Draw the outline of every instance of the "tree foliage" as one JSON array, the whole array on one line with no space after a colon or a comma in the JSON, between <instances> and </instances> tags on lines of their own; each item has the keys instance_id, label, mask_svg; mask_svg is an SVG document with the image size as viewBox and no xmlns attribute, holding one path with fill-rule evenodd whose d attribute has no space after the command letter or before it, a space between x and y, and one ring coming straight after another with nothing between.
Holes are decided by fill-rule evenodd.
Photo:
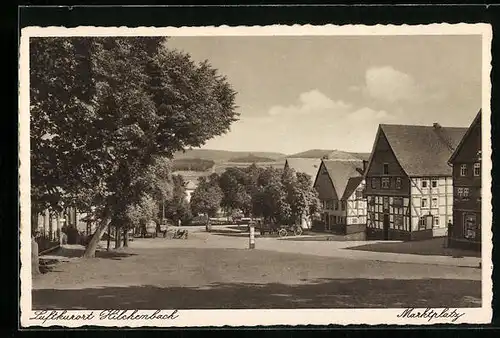
<instances>
[{"instance_id":1,"label":"tree foliage","mask_svg":"<svg viewBox=\"0 0 500 338\"><path fill-rule=\"evenodd\" d=\"M166 217L176 222L180 220L184 222L188 222L192 217L191 213L190 206L187 200L186 183L181 175L173 175L173 189L172 198L165 202L165 213Z\"/></svg>"},{"instance_id":2,"label":"tree foliage","mask_svg":"<svg viewBox=\"0 0 500 338\"><path fill-rule=\"evenodd\" d=\"M236 120L235 93L226 79L205 61L200 64L193 62L188 54L169 49L167 40L160 37L53 37L30 39L30 95L32 207L35 212L45 209L60 209L62 205L73 205L80 209L90 210L91 205L96 207L96 216L104 220L124 216L129 205L140 204L145 194L154 197L144 183L151 167L159 156L171 158L174 152L190 147L199 147L210 138L227 132L232 122ZM98 239L91 241L93 248L87 254L92 257ZM95 234L102 234L103 224ZM169 189L161 189L164 194Z\"/></svg>"},{"instance_id":3,"label":"tree foliage","mask_svg":"<svg viewBox=\"0 0 500 338\"><path fill-rule=\"evenodd\" d=\"M221 205L222 200L224 195L222 190L219 185L219 177L217 174L213 174L208 177L200 177L198 185L192 194L190 202L191 209L194 215L201 214L205 214L213 218L217 213Z\"/></svg>"}]
</instances>

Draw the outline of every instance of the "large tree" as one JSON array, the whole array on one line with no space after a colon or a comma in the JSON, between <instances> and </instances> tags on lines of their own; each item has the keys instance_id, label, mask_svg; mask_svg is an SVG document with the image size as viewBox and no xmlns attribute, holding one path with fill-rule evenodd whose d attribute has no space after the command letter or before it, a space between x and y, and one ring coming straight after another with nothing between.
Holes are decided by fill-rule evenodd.
<instances>
[{"instance_id":1,"label":"large tree","mask_svg":"<svg viewBox=\"0 0 500 338\"><path fill-rule=\"evenodd\" d=\"M206 62L199 64L192 61L188 54L168 49L166 39L158 37L77 37L59 38L31 38L30 43L30 86L32 197L33 212L38 212L46 208L57 209L62 203L87 210L92 206L101 222L85 253L89 257L93 256L98 242L107 224L124 213L128 206L138 203L143 195L133 182L145 172L158 155L171 158L174 152L203 145L208 139L226 132L237 117L234 100L236 94L225 78Z\"/></svg>"},{"instance_id":2,"label":"large tree","mask_svg":"<svg viewBox=\"0 0 500 338\"><path fill-rule=\"evenodd\" d=\"M223 197L221 205L228 213L237 210L241 210L248 217L252 209L251 194L248 185L250 181L248 177L249 173L242 169L234 167L229 167L221 175L219 181L219 185L223 193Z\"/></svg>"},{"instance_id":3,"label":"large tree","mask_svg":"<svg viewBox=\"0 0 500 338\"><path fill-rule=\"evenodd\" d=\"M199 183L195 190L193 191L190 202L191 209L194 214L205 214L211 217L215 216L221 205L222 200L224 195L219 185L219 176L216 174L211 174L208 178L204 177L199 177Z\"/></svg>"}]
</instances>

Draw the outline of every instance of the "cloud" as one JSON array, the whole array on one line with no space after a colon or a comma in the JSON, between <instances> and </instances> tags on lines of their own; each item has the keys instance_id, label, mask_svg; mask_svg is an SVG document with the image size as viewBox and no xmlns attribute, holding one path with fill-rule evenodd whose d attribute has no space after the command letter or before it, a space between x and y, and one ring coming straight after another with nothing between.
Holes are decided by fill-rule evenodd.
<instances>
[{"instance_id":1,"label":"cloud","mask_svg":"<svg viewBox=\"0 0 500 338\"><path fill-rule=\"evenodd\" d=\"M341 101L335 101L330 98L316 89L299 94L298 103L294 105L285 106L277 105L270 108L268 114L272 116L285 115L304 115L328 112L334 113L335 112L342 112L351 108L351 105Z\"/></svg>"},{"instance_id":2,"label":"cloud","mask_svg":"<svg viewBox=\"0 0 500 338\"><path fill-rule=\"evenodd\" d=\"M361 121L368 122L366 121L389 120L393 118L390 114L383 110L374 110L368 107L364 107L356 110L348 114L348 118L352 121Z\"/></svg>"},{"instance_id":3,"label":"cloud","mask_svg":"<svg viewBox=\"0 0 500 338\"><path fill-rule=\"evenodd\" d=\"M334 100L318 90L311 90L298 95L296 104L271 107L266 115L255 115L248 111L243 111L240 120L231 126L231 132L220 137L215 138L207 142L206 148L225 149L247 149L285 152L289 154L294 153L307 149L339 149L349 151L370 151L377 128L380 123L392 122L397 118L388 111L374 109L363 105L359 106L340 100Z\"/></svg>"},{"instance_id":4,"label":"cloud","mask_svg":"<svg viewBox=\"0 0 500 338\"><path fill-rule=\"evenodd\" d=\"M389 66L385 66L383 67L374 67L367 70L365 76L365 92L372 98L392 103L400 101L409 101L417 99L421 97L421 89L410 75L397 70Z\"/></svg>"}]
</instances>

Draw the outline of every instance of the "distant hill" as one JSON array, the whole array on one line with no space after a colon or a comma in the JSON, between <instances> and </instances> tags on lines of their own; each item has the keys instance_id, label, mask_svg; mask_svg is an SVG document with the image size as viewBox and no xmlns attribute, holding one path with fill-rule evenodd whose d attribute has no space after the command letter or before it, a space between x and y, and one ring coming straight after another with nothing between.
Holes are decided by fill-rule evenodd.
<instances>
[{"instance_id":1,"label":"distant hill","mask_svg":"<svg viewBox=\"0 0 500 338\"><path fill-rule=\"evenodd\" d=\"M295 158L321 158L326 155L329 154L335 150L316 149L312 149L306 151L294 154L293 154L286 157Z\"/></svg>"},{"instance_id":2,"label":"distant hill","mask_svg":"<svg viewBox=\"0 0 500 338\"><path fill-rule=\"evenodd\" d=\"M173 164L174 171L206 171L212 168L216 163L212 160L208 160L196 158L186 158L182 159L174 159Z\"/></svg>"},{"instance_id":3,"label":"distant hill","mask_svg":"<svg viewBox=\"0 0 500 338\"><path fill-rule=\"evenodd\" d=\"M354 153L337 150L313 149L287 156L290 158L322 158L327 157L328 159L349 160L368 160L370 153Z\"/></svg>"},{"instance_id":4,"label":"distant hill","mask_svg":"<svg viewBox=\"0 0 500 338\"><path fill-rule=\"evenodd\" d=\"M276 160L268 157L256 156L253 153L243 157L238 157L230 159L229 162L238 163L250 163L269 162L273 162Z\"/></svg>"},{"instance_id":5,"label":"distant hill","mask_svg":"<svg viewBox=\"0 0 500 338\"><path fill-rule=\"evenodd\" d=\"M178 152L174 154L174 159L192 159L194 158L206 160L211 160L215 162L226 162L234 160L232 159L245 158L251 156L259 157L267 159L272 161L283 158L285 154L273 152L253 152L216 150L208 149L189 149L184 152Z\"/></svg>"}]
</instances>

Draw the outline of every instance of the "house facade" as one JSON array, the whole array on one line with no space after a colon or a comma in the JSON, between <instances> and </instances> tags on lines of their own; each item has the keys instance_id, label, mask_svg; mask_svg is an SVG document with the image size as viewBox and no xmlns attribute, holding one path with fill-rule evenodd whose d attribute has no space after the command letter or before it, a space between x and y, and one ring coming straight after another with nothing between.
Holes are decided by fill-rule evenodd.
<instances>
[{"instance_id":1,"label":"house facade","mask_svg":"<svg viewBox=\"0 0 500 338\"><path fill-rule=\"evenodd\" d=\"M367 209L366 200L363 195L364 186L363 171L363 161L328 160L324 159L322 161L314 182L314 187L318 193L321 205L322 222L324 226L324 230L344 235L361 232L365 232Z\"/></svg>"},{"instance_id":2,"label":"house facade","mask_svg":"<svg viewBox=\"0 0 500 338\"><path fill-rule=\"evenodd\" d=\"M453 220L449 235L449 246L454 247L477 250L481 249L481 152L482 148L481 143L481 111L479 111L462 140L455 151L450 158L449 162L452 167L453 173Z\"/></svg>"},{"instance_id":3,"label":"house facade","mask_svg":"<svg viewBox=\"0 0 500 338\"><path fill-rule=\"evenodd\" d=\"M365 195L367 199L367 239L398 240L412 240L425 239L445 235L447 230L446 222L452 218L453 196L452 170L447 164L447 159L455 149L466 131L466 128L457 128L441 127L438 123L431 126L393 125L379 125L376 137L366 172Z\"/></svg>"}]
</instances>

